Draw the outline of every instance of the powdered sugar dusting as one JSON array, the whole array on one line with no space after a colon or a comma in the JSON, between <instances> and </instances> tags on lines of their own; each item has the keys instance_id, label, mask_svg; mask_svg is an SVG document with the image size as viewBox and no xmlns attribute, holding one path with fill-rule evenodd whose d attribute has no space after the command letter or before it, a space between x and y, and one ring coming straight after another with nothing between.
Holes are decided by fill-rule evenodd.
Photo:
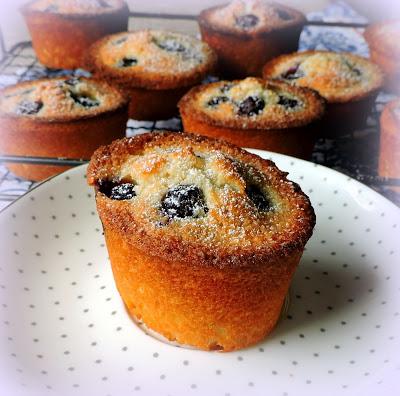
<instances>
[{"instance_id":1,"label":"powdered sugar dusting","mask_svg":"<svg viewBox=\"0 0 400 396\"><path fill-rule=\"evenodd\" d=\"M134 73L153 72L165 75L172 75L191 71L201 64L205 63L208 58L205 44L193 37L178 33L164 31L148 30L124 34L105 43L103 47L99 49L100 56L103 62L108 66L117 68L125 73ZM136 62L132 66L121 68L121 60L133 58Z\"/></svg>"},{"instance_id":2,"label":"powdered sugar dusting","mask_svg":"<svg viewBox=\"0 0 400 396\"><path fill-rule=\"evenodd\" d=\"M267 30L282 26L288 21L293 19L294 17L293 11L285 8L285 12L280 10L284 9L280 5L272 3L267 3L260 0L251 0L247 1L243 0L235 0L225 6L219 7L209 14L209 22L216 27L232 29L242 33L256 33L259 31ZM242 19L250 16L253 18L249 21L252 23L242 23ZM283 19L282 17L282 12L286 13Z\"/></svg>"},{"instance_id":3,"label":"powdered sugar dusting","mask_svg":"<svg viewBox=\"0 0 400 396\"><path fill-rule=\"evenodd\" d=\"M64 14L84 14L88 13L93 14L100 14L109 12L122 7L123 3L121 0L36 0L28 7L32 10Z\"/></svg>"},{"instance_id":4,"label":"powdered sugar dusting","mask_svg":"<svg viewBox=\"0 0 400 396\"><path fill-rule=\"evenodd\" d=\"M310 105L306 95L302 92L294 93L284 87L271 84L266 84L265 81L256 78L250 77L246 79L230 84L228 89L224 81L207 85L198 93L194 99L196 108L218 122L225 123L235 118L242 121L243 128L247 128L247 121L252 124L258 120L264 120L272 122L275 120L279 123L279 119L284 118L285 122L289 123L294 120L298 120L304 117L305 110L310 110Z\"/></svg>"},{"instance_id":5,"label":"powdered sugar dusting","mask_svg":"<svg viewBox=\"0 0 400 396\"><path fill-rule=\"evenodd\" d=\"M328 100L333 100L342 98L351 95L356 96L370 90L379 87L382 82L382 76L377 66L365 59L348 53L339 53L319 51L300 53L281 57L282 61L275 63L273 70L263 77L277 78L281 78L294 85L307 87L315 89ZM285 77L289 71L296 69L295 78L290 74L288 78Z\"/></svg>"},{"instance_id":6,"label":"powdered sugar dusting","mask_svg":"<svg viewBox=\"0 0 400 396\"><path fill-rule=\"evenodd\" d=\"M295 185L281 176L277 180L277 169L272 165L268 166L271 173L261 170L257 165L248 163L221 150L211 149L204 144L191 142L189 137L176 137L180 144L153 145L149 143L144 150L137 154L128 156L115 170L115 179L132 180L135 185L136 196L128 202L140 224L144 224L161 238L168 235L215 249L219 247L233 251L247 249L265 249L266 244L273 246L283 243L288 237L297 235L304 224L304 232L309 234L310 210L304 211L304 207L308 207L308 202ZM260 196L249 195L249 185L256 189L264 201L260 202ZM135 137L130 140L134 145Z\"/></svg>"},{"instance_id":7,"label":"powdered sugar dusting","mask_svg":"<svg viewBox=\"0 0 400 396\"><path fill-rule=\"evenodd\" d=\"M55 120L65 116L78 118L88 114L99 113L113 109L121 105L124 100L123 96L104 83L99 83L94 80L83 78L64 79L62 78L55 78L19 84L6 88L0 98L0 113L23 115L33 117L42 117Z\"/></svg>"}]
</instances>

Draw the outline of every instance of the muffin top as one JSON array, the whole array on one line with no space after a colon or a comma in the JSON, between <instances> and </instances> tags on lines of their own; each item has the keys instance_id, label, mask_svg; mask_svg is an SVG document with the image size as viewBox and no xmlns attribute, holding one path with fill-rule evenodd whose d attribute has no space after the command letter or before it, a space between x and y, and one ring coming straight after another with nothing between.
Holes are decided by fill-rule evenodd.
<instances>
[{"instance_id":1,"label":"muffin top","mask_svg":"<svg viewBox=\"0 0 400 396\"><path fill-rule=\"evenodd\" d=\"M195 265L199 264L224 266L229 265L237 266L252 261L264 264L267 258L281 257L297 249L301 250L311 235L315 222L314 212L307 197L296 184L288 180L285 173L280 171L275 164L227 143L204 137L177 133L166 132L147 134L115 141L111 145L101 147L94 153L87 171L88 183L96 187L96 198L100 215L107 228L123 232L139 248L148 250L152 254L173 260L187 260Z\"/></svg>"},{"instance_id":2,"label":"muffin top","mask_svg":"<svg viewBox=\"0 0 400 396\"><path fill-rule=\"evenodd\" d=\"M314 90L292 86L284 82L271 80L265 80L249 77L243 80L229 81L221 81L192 88L179 102L180 113L203 120L209 124L242 129L279 129L302 126L321 118L325 108L325 101Z\"/></svg>"},{"instance_id":3,"label":"muffin top","mask_svg":"<svg viewBox=\"0 0 400 396\"><path fill-rule=\"evenodd\" d=\"M93 45L89 52L88 65L94 72L114 81L131 86L152 89L168 89L192 85L201 81L207 73L212 71L216 63L216 56L208 45L188 35L166 31L151 30L120 33L106 37Z\"/></svg>"},{"instance_id":4,"label":"muffin top","mask_svg":"<svg viewBox=\"0 0 400 396\"><path fill-rule=\"evenodd\" d=\"M42 12L66 15L82 15L105 14L113 12L120 9L127 8L125 1L121 0L34 0L25 7L25 10L29 12Z\"/></svg>"},{"instance_id":5,"label":"muffin top","mask_svg":"<svg viewBox=\"0 0 400 396\"><path fill-rule=\"evenodd\" d=\"M312 88L319 92L328 102L337 103L360 99L374 92L380 88L383 82L383 75L378 66L366 59L362 57L348 53L339 53L324 51L305 51L286 55L282 55L269 62L264 66L263 73L264 78L273 78L282 80L294 85Z\"/></svg>"},{"instance_id":6,"label":"muffin top","mask_svg":"<svg viewBox=\"0 0 400 396\"><path fill-rule=\"evenodd\" d=\"M393 57L400 58L400 43L399 39L400 35L400 20L393 20L389 21L385 21L369 26L365 31L364 35L367 40L369 45L376 51L386 53L388 56Z\"/></svg>"},{"instance_id":7,"label":"muffin top","mask_svg":"<svg viewBox=\"0 0 400 396\"><path fill-rule=\"evenodd\" d=\"M206 26L211 29L222 32L244 35L256 35L300 24L304 24L306 20L303 14L298 11L274 2L268 3L258 0L252 0L248 1L240 0L234 0L231 3L203 10L200 14L199 19L199 23Z\"/></svg>"},{"instance_id":8,"label":"muffin top","mask_svg":"<svg viewBox=\"0 0 400 396\"><path fill-rule=\"evenodd\" d=\"M88 78L79 77L61 78L42 79L33 81L23 82L6 88L0 91L0 116L25 117L42 121L70 121L84 118L88 118L111 111L123 106L127 103L127 99L119 90L105 82Z\"/></svg>"}]
</instances>

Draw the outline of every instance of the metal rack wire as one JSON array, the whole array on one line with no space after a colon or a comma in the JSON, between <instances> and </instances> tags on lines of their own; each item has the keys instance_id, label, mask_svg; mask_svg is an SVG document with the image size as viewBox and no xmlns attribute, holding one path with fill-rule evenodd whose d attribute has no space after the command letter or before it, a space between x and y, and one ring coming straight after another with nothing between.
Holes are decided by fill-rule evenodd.
<instances>
[{"instance_id":1,"label":"metal rack wire","mask_svg":"<svg viewBox=\"0 0 400 396\"><path fill-rule=\"evenodd\" d=\"M342 136L336 139L320 139L314 149L312 161L340 171L370 186L400 206L400 194L395 192L390 186L400 186L400 180L378 177L377 170L379 139L379 115L384 103L390 98L384 94L379 95L373 110L368 119L367 125L364 129L355 131L348 135ZM82 76L88 73L83 70L58 70L45 68L37 61L31 42L21 42L6 51L2 36L0 31L0 47L2 56L0 60L0 88L22 81L40 78L67 75ZM15 162L75 166L87 162L83 159L23 157L4 155L0 154L0 204L3 200L3 205L14 200L31 188L35 183L17 178L4 167L4 162ZM182 127L180 119L176 118L167 121L143 122L129 120L127 127L127 135L130 136L148 131L166 129L179 131ZM179 20L195 20L197 16L189 15L155 14L131 13L131 17ZM365 27L364 23L349 23L314 21L309 21L308 25L344 27Z\"/></svg>"}]
</instances>

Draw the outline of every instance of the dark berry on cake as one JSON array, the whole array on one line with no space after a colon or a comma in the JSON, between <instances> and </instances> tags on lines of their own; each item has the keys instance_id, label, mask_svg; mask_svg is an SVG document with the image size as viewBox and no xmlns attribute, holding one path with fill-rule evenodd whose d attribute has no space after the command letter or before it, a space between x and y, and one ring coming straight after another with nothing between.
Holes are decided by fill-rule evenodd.
<instances>
[{"instance_id":1,"label":"dark berry on cake","mask_svg":"<svg viewBox=\"0 0 400 396\"><path fill-rule=\"evenodd\" d=\"M170 188L163 198L161 204L161 209L162 213L171 219L179 218L180 219L190 217L198 217L208 212L208 209L204 201L204 195L198 186L193 185L180 185Z\"/></svg>"},{"instance_id":2,"label":"dark berry on cake","mask_svg":"<svg viewBox=\"0 0 400 396\"><path fill-rule=\"evenodd\" d=\"M265 102L262 98L251 96L245 99L241 102L239 103L238 108L238 114L240 115L251 116L259 114L264 108L265 106Z\"/></svg>"},{"instance_id":3,"label":"dark berry on cake","mask_svg":"<svg viewBox=\"0 0 400 396\"><path fill-rule=\"evenodd\" d=\"M246 193L250 199L257 209L259 211L267 211L272 209L272 205L269 199L267 199L265 195L257 185L253 184L246 186Z\"/></svg>"},{"instance_id":4,"label":"dark berry on cake","mask_svg":"<svg viewBox=\"0 0 400 396\"><path fill-rule=\"evenodd\" d=\"M139 62L138 61L136 58L130 57L123 57L121 61L118 62L118 66L121 67L130 67L135 65Z\"/></svg>"},{"instance_id":5,"label":"dark berry on cake","mask_svg":"<svg viewBox=\"0 0 400 396\"><path fill-rule=\"evenodd\" d=\"M298 101L295 99L290 98L282 95L280 95L279 98L278 104L284 106L285 108L292 109L298 106Z\"/></svg>"},{"instance_id":6,"label":"dark berry on cake","mask_svg":"<svg viewBox=\"0 0 400 396\"><path fill-rule=\"evenodd\" d=\"M246 14L248 15L243 15L236 18L236 24L240 27L244 29L248 29L255 26L259 22L259 18L255 15L251 14Z\"/></svg>"},{"instance_id":7,"label":"dark berry on cake","mask_svg":"<svg viewBox=\"0 0 400 396\"><path fill-rule=\"evenodd\" d=\"M135 187L133 183L117 181L103 180L98 180L98 190L105 195L110 198L114 200L129 200L136 196Z\"/></svg>"},{"instance_id":8,"label":"dark berry on cake","mask_svg":"<svg viewBox=\"0 0 400 396\"><path fill-rule=\"evenodd\" d=\"M213 107L219 105L220 103L227 102L229 100L228 97L224 96L216 96L218 97L214 97L209 100L208 105Z\"/></svg>"},{"instance_id":9,"label":"dark berry on cake","mask_svg":"<svg viewBox=\"0 0 400 396\"><path fill-rule=\"evenodd\" d=\"M39 100L35 101L23 100L17 104L16 113L22 115L33 115L38 113L43 106L43 102Z\"/></svg>"}]
</instances>

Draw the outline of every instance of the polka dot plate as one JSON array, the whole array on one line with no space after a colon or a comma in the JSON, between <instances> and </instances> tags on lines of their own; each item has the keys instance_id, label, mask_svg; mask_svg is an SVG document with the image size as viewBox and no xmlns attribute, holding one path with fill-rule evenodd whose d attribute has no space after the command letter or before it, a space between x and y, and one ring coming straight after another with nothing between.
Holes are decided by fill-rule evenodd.
<instances>
[{"instance_id":1,"label":"polka dot plate","mask_svg":"<svg viewBox=\"0 0 400 396\"><path fill-rule=\"evenodd\" d=\"M292 283L289 308L272 334L262 342L244 350L229 353L207 352L168 345L144 333L127 315L114 284L92 191L86 184L84 166L72 169L39 186L0 213L0 395L74 395L79 396L172 395L242 396L247 395L294 396L303 395L398 395L400 368L400 285L399 246L400 210L387 200L362 184L330 169L286 156L258 151L261 156L270 157L296 181L310 197L317 214L317 224Z\"/></svg>"}]
</instances>

